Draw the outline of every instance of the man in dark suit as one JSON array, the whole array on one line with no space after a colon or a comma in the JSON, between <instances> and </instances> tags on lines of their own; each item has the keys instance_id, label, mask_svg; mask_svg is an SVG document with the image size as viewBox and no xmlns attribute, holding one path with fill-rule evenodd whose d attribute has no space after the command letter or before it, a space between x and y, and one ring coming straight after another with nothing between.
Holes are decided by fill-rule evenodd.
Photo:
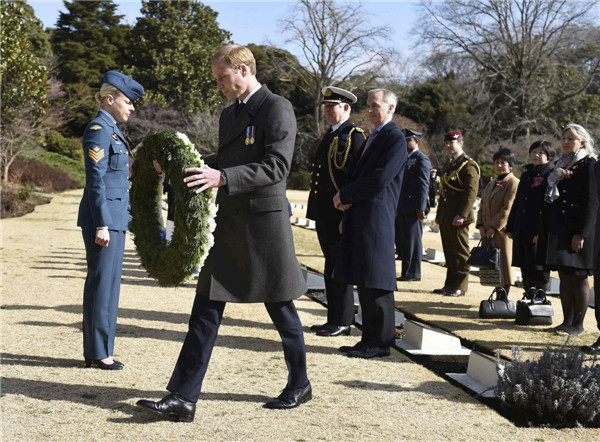
<instances>
[{"instance_id":1,"label":"man in dark suit","mask_svg":"<svg viewBox=\"0 0 600 442\"><path fill-rule=\"evenodd\" d=\"M398 281L421 281L421 264L423 252L422 242L423 226L423 221L429 211L428 196L431 163L428 157L418 148L418 142L422 134L409 129L403 129L407 144L407 150L408 154L396 216L395 231L396 248L398 255L402 261L402 271Z\"/></svg>"},{"instance_id":2,"label":"man in dark suit","mask_svg":"<svg viewBox=\"0 0 600 442\"><path fill-rule=\"evenodd\" d=\"M392 119L397 101L396 97L390 90L376 89L369 92L367 101L368 119L374 129L367 140L357 152L349 168L347 182L333 198L335 207L344 211L342 222L342 237L333 276L338 282L357 285L363 320L362 338L356 345L340 347L340 351L345 352L350 357L368 358L388 356L395 339L394 292L396 288L396 277L394 253L394 221L407 154L405 137Z\"/></svg>"},{"instance_id":3,"label":"man in dark suit","mask_svg":"<svg viewBox=\"0 0 600 442\"><path fill-rule=\"evenodd\" d=\"M600 210L598 210L596 219L594 243L594 285L593 289L594 293L594 303L595 317L598 330L600 330ZM594 179L596 187L596 191L599 199L600 199L600 161L596 161L593 166ZM600 337L591 345L585 345L581 347L581 350L587 353L594 354L600 354Z\"/></svg>"},{"instance_id":4,"label":"man in dark suit","mask_svg":"<svg viewBox=\"0 0 600 442\"><path fill-rule=\"evenodd\" d=\"M468 230L469 226L474 220L473 205L477 197L479 184L480 172L478 164L463 152L463 137L461 132L453 131L446 134L444 139L446 150L451 157L440 176L440 199L435 222L439 224L443 250L447 269L444 287L440 289L435 289L433 293L456 297L465 295L468 287L468 275L470 269L466 262L469 256L469 242Z\"/></svg>"},{"instance_id":5,"label":"man in dark suit","mask_svg":"<svg viewBox=\"0 0 600 442\"><path fill-rule=\"evenodd\" d=\"M306 292L306 284L296 258L285 193L287 176L292 158L296 133L296 121L290 101L272 93L256 80L256 64L252 53L247 47L229 44L217 52L212 61L212 71L220 91L234 103L222 112L219 125L219 148L214 167L186 169L188 176L184 179L188 187L197 187L196 193L218 187L217 202L219 206L214 235L214 244L200 273L187 335L167 389L172 393L157 402L142 400L136 404L141 408L182 421L192 421L195 413L195 404L198 399L226 302L251 303L263 302L282 339L284 355L289 374L286 386L280 396L266 403L264 407L273 409L293 408L311 399L312 393L306 370L306 357L302 326L293 301Z\"/></svg>"},{"instance_id":6,"label":"man in dark suit","mask_svg":"<svg viewBox=\"0 0 600 442\"><path fill-rule=\"evenodd\" d=\"M339 225L343 213L332 205L332 198L345 184L349 165L356 151L363 143L365 139L362 129L354 125L350 120L351 104L355 103L357 99L355 95L341 88L329 86L323 89L324 115L331 127L322 138L311 164L311 188L308 201L307 218L315 220L318 238L325 260L324 276L327 301L327 322L322 325L315 325L310 328L318 335L331 337L350 334L351 325L354 321L354 305L353 286L335 281L332 277L338 247L340 239Z\"/></svg>"}]
</instances>

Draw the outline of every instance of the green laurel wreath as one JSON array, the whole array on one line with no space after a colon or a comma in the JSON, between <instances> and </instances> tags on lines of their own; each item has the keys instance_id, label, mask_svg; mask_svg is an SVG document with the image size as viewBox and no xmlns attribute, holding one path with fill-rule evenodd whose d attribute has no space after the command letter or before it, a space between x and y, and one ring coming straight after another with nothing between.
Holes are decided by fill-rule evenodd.
<instances>
[{"instance_id":1,"label":"green laurel wreath","mask_svg":"<svg viewBox=\"0 0 600 442\"><path fill-rule=\"evenodd\" d=\"M204 167L204 162L185 135L166 130L161 130L148 135L135 153L131 181L130 198L132 219L129 227L134 236L134 242L143 266L151 277L157 280L159 285L163 287L180 285L190 278L196 268L202 265L213 243L214 220L217 210L212 192L208 191L197 194L183 182L186 167ZM156 171L152 161L157 159L172 187L174 210L174 232L170 241L164 241L161 237L161 233L165 228L162 222L162 209L160 205L163 192L163 180Z\"/></svg>"}]
</instances>

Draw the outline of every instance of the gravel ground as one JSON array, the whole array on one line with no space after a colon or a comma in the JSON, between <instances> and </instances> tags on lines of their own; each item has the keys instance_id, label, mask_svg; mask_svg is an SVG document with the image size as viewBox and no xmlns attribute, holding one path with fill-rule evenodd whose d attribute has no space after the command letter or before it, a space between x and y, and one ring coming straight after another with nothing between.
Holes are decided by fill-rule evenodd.
<instances>
[{"instance_id":1,"label":"gravel ground","mask_svg":"<svg viewBox=\"0 0 600 442\"><path fill-rule=\"evenodd\" d=\"M353 336L330 339L319 338L307 332L310 325L325 321L325 308L304 295L296 302L306 332L307 355L314 399L297 409L286 411L263 410L262 403L277 395L285 383L286 373L279 339L262 305L228 305L193 423L187 424L157 420L133 406L139 398L161 398L183 341L194 294L194 282L174 290L161 288L144 273L129 237L126 248L115 353L115 357L127 365L123 371L111 372L83 368L81 328L81 301L85 272L85 259L81 234L75 223L81 190L54 194L52 202L21 218L2 220L2 296L1 305L2 359L1 408L3 440L155 440L357 440L598 440L600 429L550 430L518 427L472 397L395 350L389 358L365 361L344 357L336 347L355 343L360 332L353 328ZM437 283L443 268L426 266L427 284ZM298 250L299 260L316 259L315 253ZM396 302L408 302L402 286ZM306 231L294 228L298 244ZM459 302L470 305L465 297ZM468 312L473 306L460 307Z\"/></svg>"}]
</instances>

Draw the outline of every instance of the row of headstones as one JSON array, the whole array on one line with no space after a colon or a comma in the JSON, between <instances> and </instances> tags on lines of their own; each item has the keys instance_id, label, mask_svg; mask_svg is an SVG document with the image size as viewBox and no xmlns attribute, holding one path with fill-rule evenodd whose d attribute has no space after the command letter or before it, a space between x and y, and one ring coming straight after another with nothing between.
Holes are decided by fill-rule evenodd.
<instances>
[{"instance_id":1,"label":"row of headstones","mask_svg":"<svg viewBox=\"0 0 600 442\"><path fill-rule=\"evenodd\" d=\"M489 355L466 348L462 345L459 337L438 328L416 321L406 319L402 312L395 311L395 327L404 325L403 337L394 341L397 347L413 355L458 356L468 356L467 373L446 373L446 375L470 390L483 397L495 397L495 388L497 384L499 370L503 370L504 366L500 361ZM303 269L309 290L325 291L325 287L322 275ZM357 324L362 325L361 309L358 300L358 294L354 292L354 304L359 308L354 320ZM326 306L328 301L325 296L315 296L314 298Z\"/></svg>"}]
</instances>

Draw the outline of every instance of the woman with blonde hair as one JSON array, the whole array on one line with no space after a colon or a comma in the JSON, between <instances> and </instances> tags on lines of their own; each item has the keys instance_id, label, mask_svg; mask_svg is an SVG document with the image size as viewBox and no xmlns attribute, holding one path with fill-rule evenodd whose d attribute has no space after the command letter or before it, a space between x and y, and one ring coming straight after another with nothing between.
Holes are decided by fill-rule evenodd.
<instances>
[{"instance_id":1,"label":"woman with blonde hair","mask_svg":"<svg viewBox=\"0 0 600 442\"><path fill-rule=\"evenodd\" d=\"M83 146L86 176L86 183L79 209L77 225L81 227L86 251L87 271L83 297L83 345L86 368L93 366L105 370L119 370L123 368L123 364L113 359L113 354L125 238L129 222L129 179L131 150L116 122L125 122L134 110L133 102L142 96L144 89L140 84L120 72L108 71L104 76L100 91L94 95L100 109L97 116L85 129L82 142Z\"/></svg>"},{"instance_id":2,"label":"woman with blonde hair","mask_svg":"<svg viewBox=\"0 0 600 442\"><path fill-rule=\"evenodd\" d=\"M597 155L592 137L586 129L576 124L569 124L562 132L562 153L549 176L542 209L541 233L539 238L538 261L546 270L558 271L560 279L560 296L563 313L563 323L553 329L557 333L572 336L577 336L584 332L583 323L589 302L590 290L587 277L592 274L593 266L594 234L598 202L595 186L593 168Z\"/></svg>"}]
</instances>

